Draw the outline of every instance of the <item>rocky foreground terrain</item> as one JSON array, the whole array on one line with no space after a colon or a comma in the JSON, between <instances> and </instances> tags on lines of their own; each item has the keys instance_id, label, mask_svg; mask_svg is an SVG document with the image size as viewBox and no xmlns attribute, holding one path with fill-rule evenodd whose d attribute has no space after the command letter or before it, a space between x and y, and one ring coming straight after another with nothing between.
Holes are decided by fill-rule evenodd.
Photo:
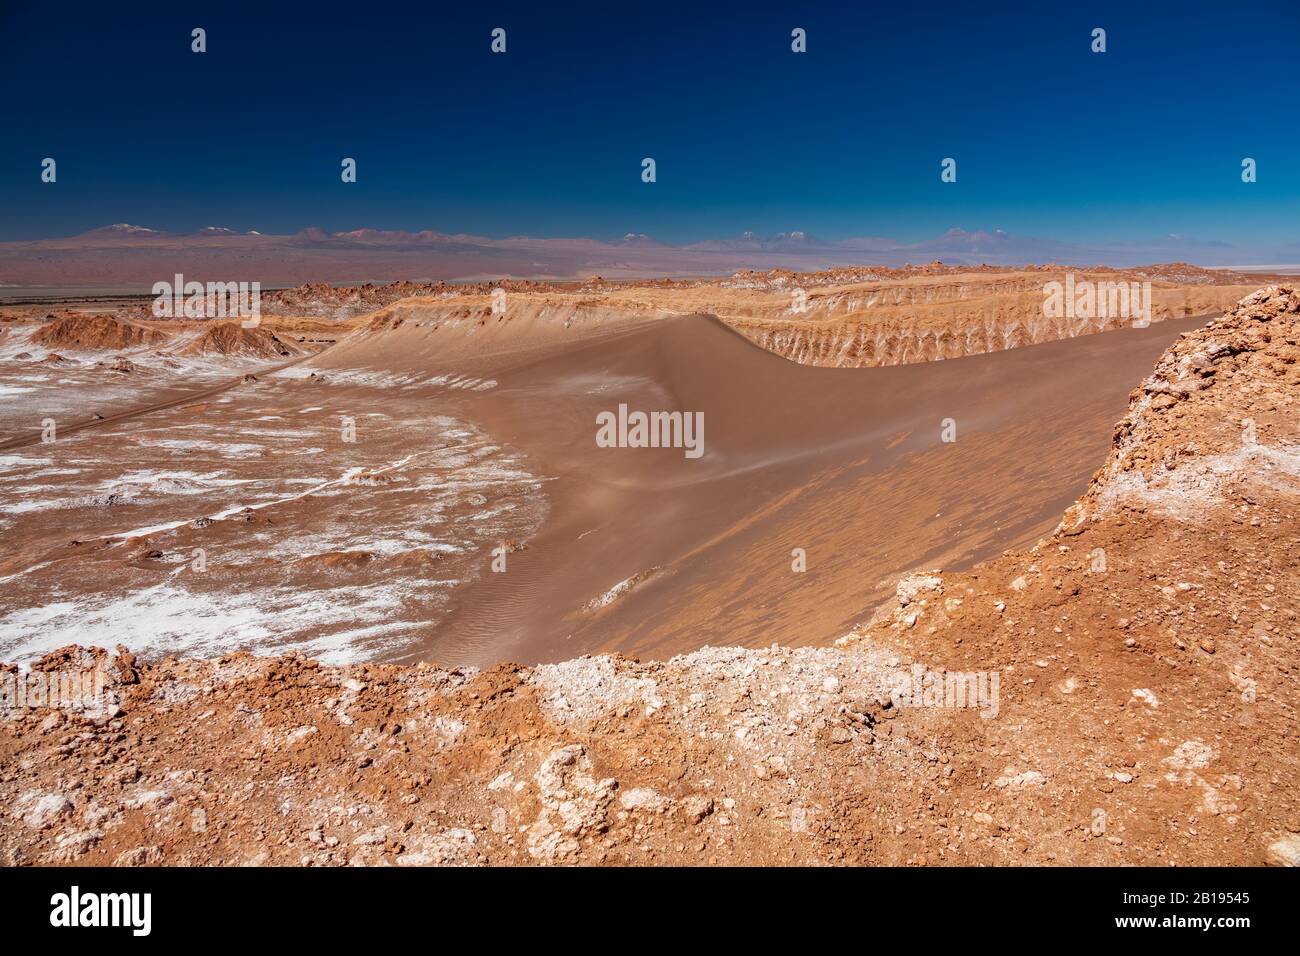
<instances>
[{"instance_id":1,"label":"rocky foreground terrain","mask_svg":"<svg viewBox=\"0 0 1300 956\"><path fill-rule=\"evenodd\" d=\"M798 864L1300 864L1300 643L1300 289L1266 288L1173 345L1133 395L1106 462L1054 533L1034 547L955 573L923 569L899 582L897 596L830 647L750 650L714 646L660 663L598 656L527 668L504 664L481 672L377 665L329 667L298 656L138 661L126 650L63 649L37 663L36 672L105 668L111 693L104 706L79 714L36 708L0 720L0 858L7 864ZM932 684L935 671L979 675L986 695L963 707Z\"/></svg>"}]
</instances>

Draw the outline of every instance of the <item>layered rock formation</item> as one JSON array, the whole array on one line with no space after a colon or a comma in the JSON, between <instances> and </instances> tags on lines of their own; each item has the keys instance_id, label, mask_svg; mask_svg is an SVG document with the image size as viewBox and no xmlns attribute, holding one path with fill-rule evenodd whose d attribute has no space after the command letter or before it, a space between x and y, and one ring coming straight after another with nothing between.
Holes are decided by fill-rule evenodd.
<instances>
[{"instance_id":1,"label":"layered rock formation","mask_svg":"<svg viewBox=\"0 0 1300 956\"><path fill-rule=\"evenodd\" d=\"M569 327L591 322L702 313L714 315L762 347L800 364L839 367L872 367L956 358L1078 336L1148 321L1219 313L1259 285L1244 275L1186 268L1144 271L1028 269L963 271L937 266L928 270L836 270L825 273L740 274L724 281L593 282L581 287L506 283L499 287L508 306L493 307L492 288L479 287L425 291L385 306L370 321L375 328L406 321L499 324L546 318ZM1067 283L1104 289L1117 283L1135 291L1132 309L1091 314L1047 306L1049 284ZM1146 295L1149 287L1149 315L1137 315L1137 297Z\"/></svg>"},{"instance_id":2,"label":"layered rock formation","mask_svg":"<svg viewBox=\"0 0 1300 956\"><path fill-rule=\"evenodd\" d=\"M95 350L114 350L159 344L167 340L168 336L160 330L122 321L111 316L70 313L38 328L32 336L32 342L51 348Z\"/></svg>"}]
</instances>

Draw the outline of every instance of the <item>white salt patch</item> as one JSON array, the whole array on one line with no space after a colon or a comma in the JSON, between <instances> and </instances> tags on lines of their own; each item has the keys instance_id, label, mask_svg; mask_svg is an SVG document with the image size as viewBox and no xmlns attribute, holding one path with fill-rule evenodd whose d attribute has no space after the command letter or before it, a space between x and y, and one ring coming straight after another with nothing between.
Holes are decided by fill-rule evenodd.
<instances>
[{"instance_id":1,"label":"white salt patch","mask_svg":"<svg viewBox=\"0 0 1300 956\"><path fill-rule=\"evenodd\" d=\"M0 584L2 584L42 569L50 565L53 562L42 562L38 564L19 572L0 578Z\"/></svg>"},{"instance_id":2,"label":"white salt patch","mask_svg":"<svg viewBox=\"0 0 1300 956\"><path fill-rule=\"evenodd\" d=\"M15 611L0 620L0 634L4 633L2 629L7 625L22 627L38 627L46 624L74 611L78 605L72 602L60 602L51 604L38 608L29 608Z\"/></svg>"},{"instance_id":3,"label":"white salt patch","mask_svg":"<svg viewBox=\"0 0 1300 956\"><path fill-rule=\"evenodd\" d=\"M246 508L255 511L277 504L295 501L313 494L325 493L337 486L347 484L360 474L368 470L363 467L356 467L347 470L340 478L310 487L306 491L286 497L280 497L250 505L237 504L211 516L215 520L221 520L239 513ZM104 537L126 538L146 536L173 530L186 524L194 518L185 518L179 520L113 535L108 535ZM408 456L398 462L373 470L377 475L403 466L417 456Z\"/></svg>"},{"instance_id":4,"label":"white salt patch","mask_svg":"<svg viewBox=\"0 0 1300 956\"><path fill-rule=\"evenodd\" d=\"M321 436L319 430L314 429L258 428L241 429L239 435L249 437L257 437L267 439L296 439L313 438Z\"/></svg>"},{"instance_id":5,"label":"white salt patch","mask_svg":"<svg viewBox=\"0 0 1300 956\"><path fill-rule=\"evenodd\" d=\"M308 379L314 373L324 377L327 383L381 389L391 389L397 387L410 388L419 384L419 375L411 373L406 374L343 368L324 368L302 365L298 365L273 374L289 379L298 380Z\"/></svg>"},{"instance_id":6,"label":"white salt patch","mask_svg":"<svg viewBox=\"0 0 1300 956\"><path fill-rule=\"evenodd\" d=\"M1290 494L1300 493L1300 449L1295 446L1251 444L1228 453L1194 458L1171 470L1161 466L1148 478L1138 471L1114 473L1103 489L1100 500L1104 510L1134 499L1179 520L1194 521L1202 519L1210 506L1223 503L1228 486L1238 483L1257 482Z\"/></svg>"},{"instance_id":7,"label":"white salt patch","mask_svg":"<svg viewBox=\"0 0 1300 956\"><path fill-rule=\"evenodd\" d=\"M296 649L324 664L339 666L363 662L383 650L390 649L393 637L399 633L418 629L424 626L422 622L391 622L337 632L296 645Z\"/></svg>"},{"instance_id":8,"label":"white salt patch","mask_svg":"<svg viewBox=\"0 0 1300 956\"><path fill-rule=\"evenodd\" d=\"M224 478L225 471L202 473L186 471L144 471L125 472L119 479L102 481L98 487L100 491L132 496L148 493L172 495L200 494L211 490L255 483L257 479Z\"/></svg>"},{"instance_id":9,"label":"white salt patch","mask_svg":"<svg viewBox=\"0 0 1300 956\"><path fill-rule=\"evenodd\" d=\"M423 626L418 622L390 622L393 610L410 590L390 585L309 591L284 588L216 595L196 593L169 582L106 601L60 602L10 613L0 620L0 659L17 662L30 661L69 643L110 647L122 642L138 653L217 657L240 649L256 653L281 653L300 635L343 626L344 631L317 636L303 646L327 652L337 662L364 660L392 649L391 636Z\"/></svg>"},{"instance_id":10,"label":"white salt patch","mask_svg":"<svg viewBox=\"0 0 1300 956\"><path fill-rule=\"evenodd\" d=\"M81 498L70 498L68 499L39 499L14 502L6 502L0 505L0 514L9 515L17 515L48 510L54 510L72 507L83 502Z\"/></svg>"},{"instance_id":11,"label":"white salt patch","mask_svg":"<svg viewBox=\"0 0 1300 956\"><path fill-rule=\"evenodd\" d=\"M0 477L0 482L11 482L26 481L39 478L58 477L77 475L82 473L82 469L68 468L51 468L25 473Z\"/></svg>"},{"instance_id":12,"label":"white salt patch","mask_svg":"<svg viewBox=\"0 0 1300 956\"><path fill-rule=\"evenodd\" d=\"M224 443L205 440L181 439L165 439L161 440L145 439L137 439L139 445L149 447L162 447L171 450L193 450L214 452L224 456L238 458L261 457L263 452L263 445L248 443Z\"/></svg>"},{"instance_id":13,"label":"white salt patch","mask_svg":"<svg viewBox=\"0 0 1300 956\"><path fill-rule=\"evenodd\" d=\"M607 607L632 590L639 582L636 576L623 579L601 595L588 603L587 607L594 610Z\"/></svg>"},{"instance_id":14,"label":"white salt patch","mask_svg":"<svg viewBox=\"0 0 1300 956\"><path fill-rule=\"evenodd\" d=\"M355 534L345 530L334 534L322 533L278 541L268 552L268 557L281 561L297 560L308 556L331 552L348 551L364 551L379 557L395 557L417 550L425 550L448 554L456 554L462 551L461 547L441 540L427 532L415 529L402 528L400 536L371 537Z\"/></svg>"},{"instance_id":15,"label":"white salt patch","mask_svg":"<svg viewBox=\"0 0 1300 956\"><path fill-rule=\"evenodd\" d=\"M0 471L7 471L19 467L27 467L51 465L54 460L47 458L31 458L19 455L0 455Z\"/></svg>"}]
</instances>

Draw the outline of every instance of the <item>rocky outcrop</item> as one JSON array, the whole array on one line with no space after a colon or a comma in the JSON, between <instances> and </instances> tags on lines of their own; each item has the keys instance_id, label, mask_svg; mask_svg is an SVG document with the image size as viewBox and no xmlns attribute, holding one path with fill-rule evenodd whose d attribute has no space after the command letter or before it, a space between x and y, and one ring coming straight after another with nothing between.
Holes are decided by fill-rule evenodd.
<instances>
[{"instance_id":1,"label":"rocky outcrop","mask_svg":"<svg viewBox=\"0 0 1300 956\"><path fill-rule=\"evenodd\" d=\"M247 328L236 322L218 322L205 329L191 342L184 347L181 354L197 356L214 355L265 358L286 358L300 353L299 348L280 339L275 333L260 327Z\"/></svg>"},{"instance_id":2,"label":"rocky outcrop","mask_svg":"<svg viewBox=\"0 0 1300 956\"><path fill-rule=\"evenodd\" d=\"M541 325L573 337L611 324L693 314L712 314L761 347L800 364L836 367L863 367L917 363L997 351L1120 328L1134 323L1219 313L1258 285L1246 276L1188 268L1145 271L1030 269L956 269L939 265L912 270L835 270L825 273L767 273L735 276L727 280L691 280L575 286L521 283L428 290L385 306L363 322L371 332L412 324L435 328L457 328L480 336L479 344L499 333L512 337ZM1068 278L1079 285L1150 283L1149 317L1124 313L1097 314L1047 308L1047 286Z\"/></svg>"},{"instance_id":3,"label":"rocky outcrop","mask_svg":"<svg viewBox=\"0 0 1300 956\"><path fill-rule=\"evenodd\" d=\"M1132 324L1132 316L1052 314L1045 306L1045 283L1064 280L1064 273L1036 273L967 275L959 281L930 279L873 283L822 290L812 286L806 292L805 313L791 314L789 289L780 309L750 315L722 314L726 321L757 344L801 364L837 367L857 367L904 364L964 357L1116 329ZM1253 286L1238 285L1181 284L1160 280L1151 283L1151 321L1217 313L1234 303ZM1151 281L1133 274L1080 272L1074 275L1079 283Z\"/></svg>"},{"instance_id":4,"label":"rocky outcrop","mask_svg":"<svg viewBox=\"0 0 1300 956\"><path fill-rule=\"evenodd\" d=\"M129 323L107 316L74 313L66 315L40 327L32 336L32 341L48 348L95 350L118 350L136 347L156 345L166 341L168 336L163 332Z\"/></svg>"},{"instance_id":5,"label":"rocky outcrop","mask_svg":"<svg viewBox=\"0 0 1300 956\"><path fill-rule=\"evenodd\" d=\"M1071 528L1116 508L1152 506L1191 517L1224 500L1230 489L1261 484L1300 493L1300 287L1285 285L1265 288L1246 297L1205 328L1184 334L1163 356L1152 373L1133 394L1128 413L1116 426L1111 452L1081 501L1068 511L1063 526Z\"/></svg>"}]
</instances>

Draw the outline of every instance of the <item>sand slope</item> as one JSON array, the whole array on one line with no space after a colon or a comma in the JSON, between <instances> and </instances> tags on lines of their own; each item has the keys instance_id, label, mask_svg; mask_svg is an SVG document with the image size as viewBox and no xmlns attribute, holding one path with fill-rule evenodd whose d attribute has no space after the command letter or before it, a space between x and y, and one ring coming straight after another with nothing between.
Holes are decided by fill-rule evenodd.
<instances>
[{"instance_id":1,"label":"sand slope","mask_svg":"<svg viewBox=\"0 0 1300 956\"><path fill-rule=\"evenodd\" d=\"M60 421L60 441L17 449L0 472L0 531L14 544L0 561L0 653L27 660L86 634L111 635L128 621L145 622L135 647L149 656L173 649L196 655L298 647L334 662L431 660L450 665L558 660L587 651L619 650L663 657L719 639L748 646L826 644L858 622L899 575L919 566L961 567L1042 534L1084 485L1128 390L1182 324L1165 323L943 362L880 368L815 368L770 353L706 314L665 315L661 289L640 287L597 295L512 294L505 315L492 314L486 295L413 298L387 306L323 353L282 372L230 379L233 359L265 363L286 339L229 323L195 323L175 336L172 356L134 353L133 362L205 362L227 377L207 390L142 413L138 401L157 376L77 365L103 419L77 431ZM704 426L701 457L680 448L603 448L596 446L597 416L620 408L700 416ZM56 410L43 399L17 407L38 420ZM201 574L189 565L199 550L214 560ZM109 393L96 377L111 374L125 382ZM181 356L214 346L231 356ZM351 443L341 435L345 420L358 432ZM82 417L88 402L69 392Z\"/></svg>"},{"instance_id":2,"label":"sand slope","mask_svg":"<svg viewBox=\"0 0 1300 956\"><path fill-rule=\"evenodd\" d=\"M386 317L320 358L322 366L472 371L498 384L488 392L450 392L429 398L432 406L479 423L498 440L526 454L535 472L547 476L550 518L525 551L509 557L506 574L483 573L459 595L456 615L422 651L437 661L485 664L501 659L552 660L592 650L626 650L663 656L719 638L738 644L823 642L847 629L904 571L924 563L960 566L1040 535L1082 488L1130 388L1174 335L1201 322L1178 321L954 361L892 368L836 370L801 366L760 349L708 315L652 320L637 316L573 322L560 313L514 314L509 320L411 313ZM703 413L706 451L692 460L679 449L597 448L597 414L628 408ZM955 420L956 443L941 442L945 418ZM807 573L792 571L796 547L807 553Z\"/></svg>"}]
</instances>

